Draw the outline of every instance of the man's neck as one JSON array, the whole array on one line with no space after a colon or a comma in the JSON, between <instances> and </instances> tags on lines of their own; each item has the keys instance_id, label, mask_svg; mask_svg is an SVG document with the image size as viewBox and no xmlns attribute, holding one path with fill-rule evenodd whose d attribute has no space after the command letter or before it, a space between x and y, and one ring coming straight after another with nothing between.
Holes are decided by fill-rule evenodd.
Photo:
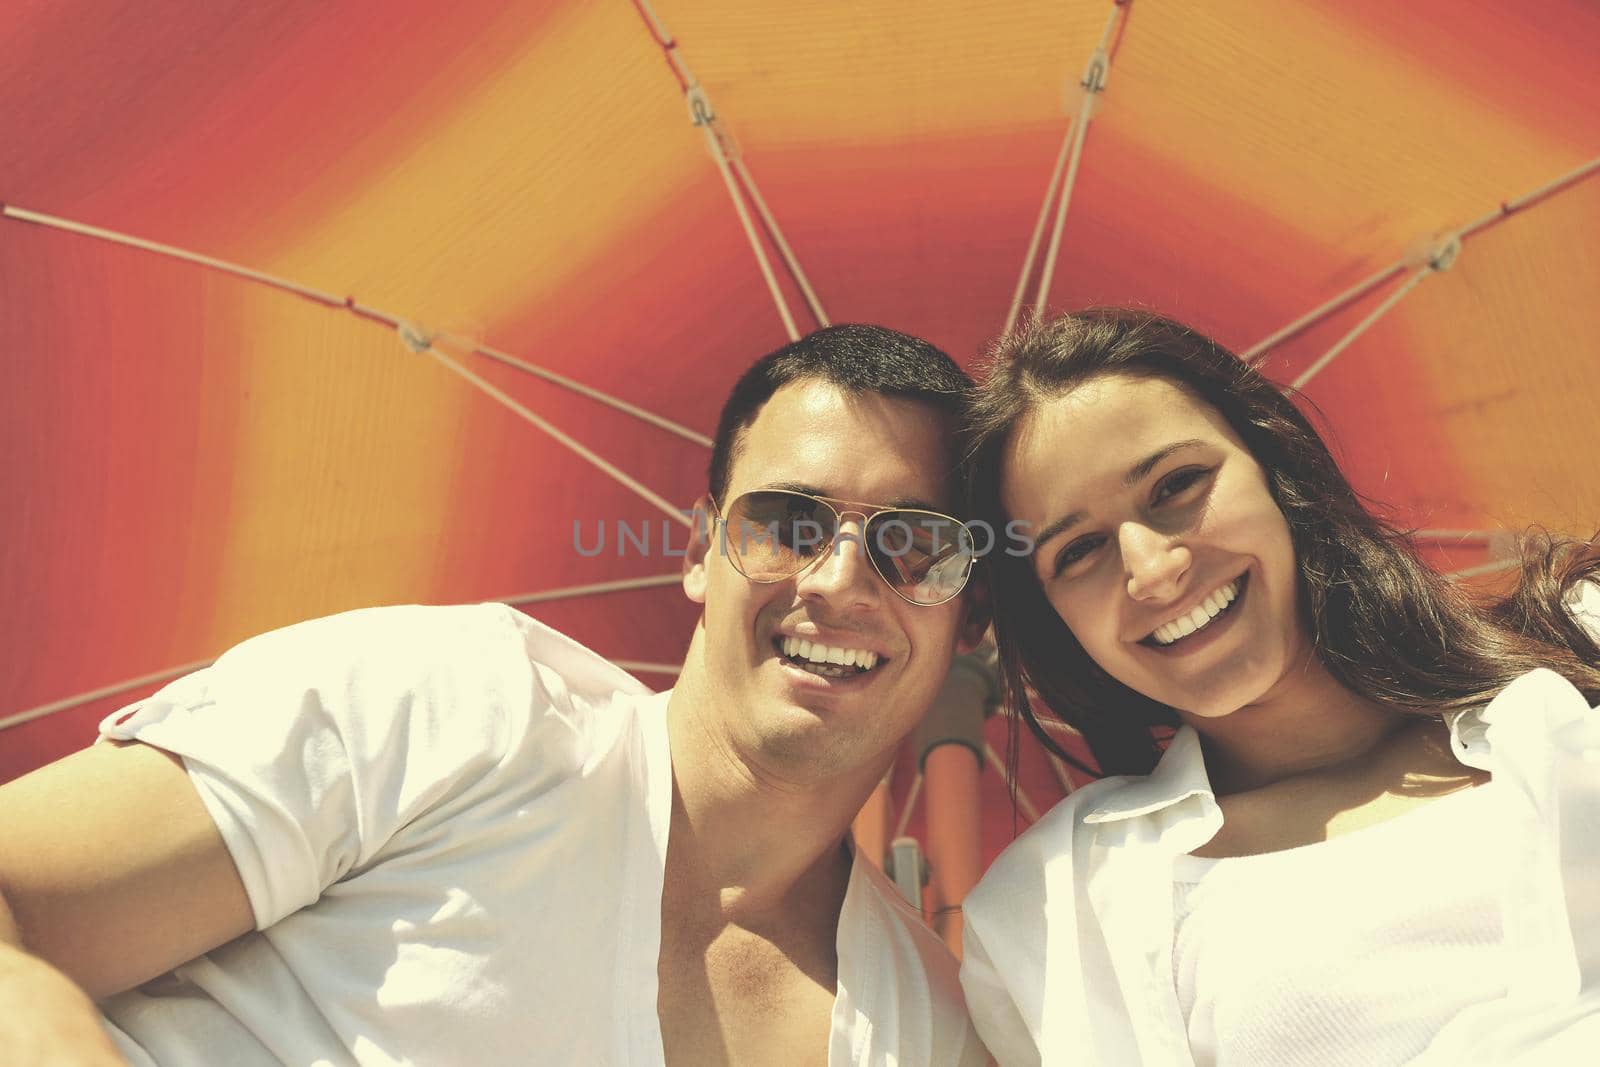
<instances>
[{"instance_id":1,"label":"man's neck","mask_svg":"<svg viewBox=\"0 0 1600 1067\"><path fill-rule=\"evenodd\" d=\"M1414 717L1387 705L1370 701L1344 687L1326 671L1314 653L1307 652L1307 660L1259 701L1220 718L1181 715L1200 733L1213 788L1221 795L1244 792L1308 774L1355 765L1380 750L1404 726L1415 721Z\"/></svg>"},{"instance_id":2,"label":"man's neck","mask_svg":"<svg viewBox=\"0 0 1600 1067\"><path fill-rule=\"evenodd\" d=\"M866 768L848 780L806 781L780 775L740 751L713 726L719 717L703 714L703 701L714 698L687 676L673 694L666 711L674 777L674 799L667 861L669 886L702 901L715 898L729 918L793 907L791 897L799 890L809 899L842 899L851 865L846 839L851 821L886 768Z\"/></svg>"}]
</instances>

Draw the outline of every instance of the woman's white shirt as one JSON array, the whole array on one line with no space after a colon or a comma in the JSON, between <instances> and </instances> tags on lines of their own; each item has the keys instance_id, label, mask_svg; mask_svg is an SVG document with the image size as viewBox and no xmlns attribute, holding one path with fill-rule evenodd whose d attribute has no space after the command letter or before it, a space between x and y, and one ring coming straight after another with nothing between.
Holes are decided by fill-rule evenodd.
<instances>
[{"instance_id":1,"label":"woman's white shirt","mask_svg":"<svg viewBox=\"0 0 1600 1067\"><path fill-rule=\"evenodd\" d=\"M1467 1006L1503 996L1507 990L1499 887L1505 875L1497 857L1507 846L1511 809L1500 784L1465 789L1380 824L1322 842L1266 854L1217 859L1180 856L1175 863L1173 979L1193 1059L1201 1067L1359 1067L1406 1062L1421 1054L1440 1030Z\"/></svg>"},{"instance_id":2,"label":"woman's white shirt","mask_svg":"<svg viewBox=\"0 0 1600 1067\"><path fill-rule=\"evenodd\" d=\"M1178 861L1216 835L1223 818L1205 771L1198 735L1184 727L1151 775L1104 778L1071 794L1002 854L967 900L962 980L975 1025L1002 1067L1018 1064L1196 1065L1174 979L1174 880ZM1490 772L1502 809L1503 831L1474 842L1500 876L1493 890L1504 940L1495 952L1504 969L1504 991L1466 1005L1443 1024L1420 1057L1403 1060L1429 1067L1590 1062L1600 1047L1600 784L1600 715L1571 684L1551 671L1537 670L1518 678L1485 707L1451 717L1451 748L1463 764ZM1371 871L1373 878L1402 880L1403 871ZM1396 907L1428 906L1410 897L1398 897ZM1308 910L1308 924L1324 918Z\"/></svg>"}]
</instances>

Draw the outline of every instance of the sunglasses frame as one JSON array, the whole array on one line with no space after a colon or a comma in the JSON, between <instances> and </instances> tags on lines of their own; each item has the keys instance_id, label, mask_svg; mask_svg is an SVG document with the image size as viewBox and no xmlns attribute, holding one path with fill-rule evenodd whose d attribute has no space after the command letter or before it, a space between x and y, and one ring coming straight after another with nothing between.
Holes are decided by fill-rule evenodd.
<instances>
[{"instance_id":1,"label":"sunglasses frame","mask_svg":"<svg viewBox=\"0 0 1600 1067\"><path fill-rule=\"evenodd\" d=\"M799 578L817 565L834 548L847 516L857 516L861 522L861 537L867 537L867 528L874 517L887 512L934 516L949 521L959 528L965 529L965 523L953 516L928 509L896 506L880 506L817 495L789 489L770 488L747 490L730 499L730 506L747 496L758 493L786 494L821 503L833 511L837 518L833 534L821 545L815 557L790 574L772 578L756 578L747 573L737 552L728 551L724 553L737 572L747 580L759 584L774 584ZM894 580L884 573L875 554L861 545L874 571L899 598L918 607L936 607L950 602L961 596L971 581L978 557L975 551L968 557L966 570L956 591L946 598L938 601L915 600L896 586ZM714 497L708 496L713 510L711 518L722 525L724 545L728 536L728 521L721 506Z\"/></svg>"}]
</instances>

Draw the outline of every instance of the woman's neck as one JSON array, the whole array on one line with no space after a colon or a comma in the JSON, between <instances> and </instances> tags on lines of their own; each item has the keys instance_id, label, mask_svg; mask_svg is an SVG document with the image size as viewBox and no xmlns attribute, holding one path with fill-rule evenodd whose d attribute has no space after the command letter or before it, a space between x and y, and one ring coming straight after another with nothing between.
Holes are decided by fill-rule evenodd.
<instances>
[{"instance_id":1,"label":"woman's neck","mask_svg":"<svg viewBox=\"0 0 1600 1067\"><path fill-rule=\"evenodd\" d=\"M1219 796L1244 792L1307 774L1354 764L1373 754L1404 727L1417 721L1416 717L1395 708L1366 699L1335 680L1312 651L1308 652L1304 664L1286 674L1263 698L1222 717L1202 717L1180 712L1180 717L1200 733L1212 784Z\"/></svg>"}]
</instances>

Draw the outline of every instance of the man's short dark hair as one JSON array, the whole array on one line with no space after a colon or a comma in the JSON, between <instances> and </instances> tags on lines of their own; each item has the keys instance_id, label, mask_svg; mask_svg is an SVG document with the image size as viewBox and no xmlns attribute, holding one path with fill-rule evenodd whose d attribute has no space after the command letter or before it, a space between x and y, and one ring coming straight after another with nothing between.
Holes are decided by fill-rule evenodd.
<instances>
[{"instance_id":1,"label":"man's short dark hair","mask_svg":"<svg viewBox=\"0 0 1600 1067\"><path fill-rule=\"evenodd\" d=\"M713 499L721 506L743 431L755 421L766 402L784 385L805 379L831 383L847 393L874 393L918 401L958 418L962 415L972 381L948 355L928 342L885 327L845 323L820 329L759 359L738 381L721 411L709 469L709 486Z\"/></svg>"}]
</instances>

